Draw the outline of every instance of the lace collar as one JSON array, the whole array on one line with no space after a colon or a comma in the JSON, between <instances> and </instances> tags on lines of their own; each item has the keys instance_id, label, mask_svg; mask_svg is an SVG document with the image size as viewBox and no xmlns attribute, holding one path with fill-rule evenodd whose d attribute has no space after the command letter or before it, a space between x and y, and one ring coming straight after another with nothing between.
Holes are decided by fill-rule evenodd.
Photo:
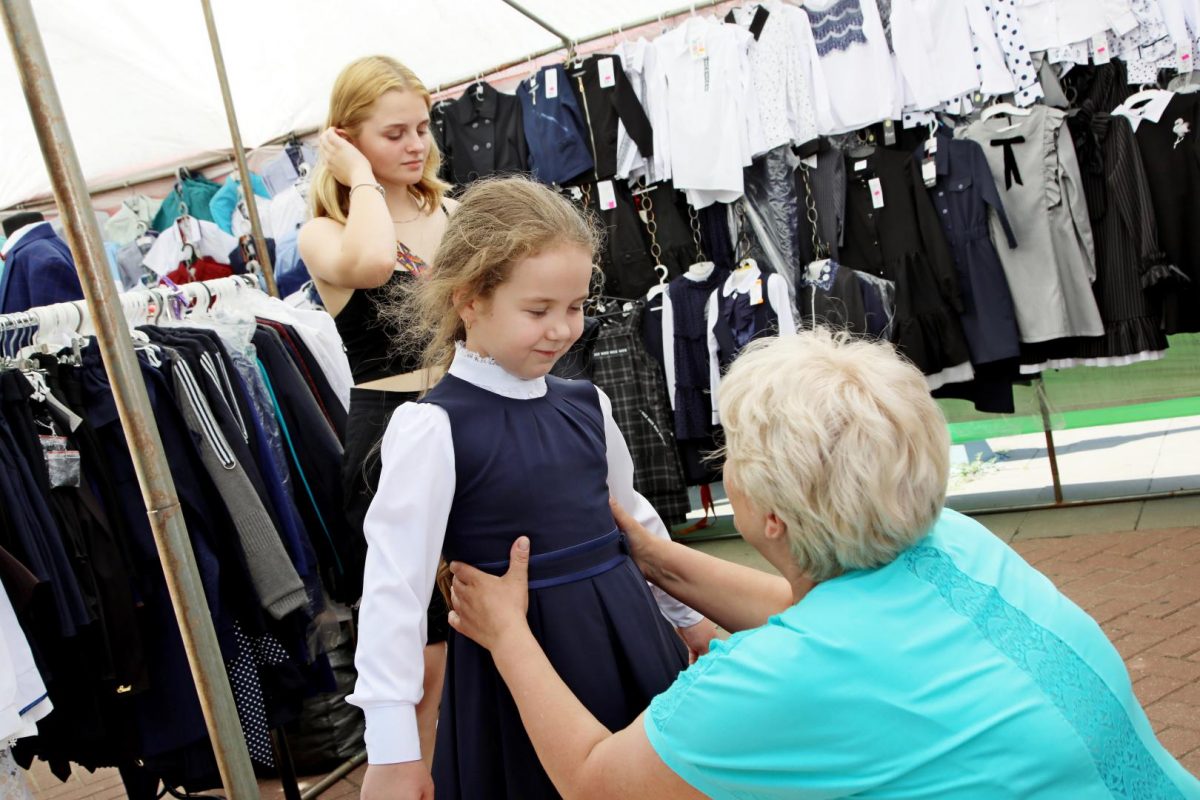
<instances>
[{"instance_id":1,"label":"lace collar","mask_svg":"<svg viewBox=\"0 0 1200 800\"><path fill-rule=\"evenodd\" d=\"M513 399L534 399L542 397L546 394L546 382L544 377L530 380L523 379L509 373L492 358L480 355L470 350L461 341L456 343L456 353L448 372L455 377L496 394Z\"/></svg>"}]
</instances>

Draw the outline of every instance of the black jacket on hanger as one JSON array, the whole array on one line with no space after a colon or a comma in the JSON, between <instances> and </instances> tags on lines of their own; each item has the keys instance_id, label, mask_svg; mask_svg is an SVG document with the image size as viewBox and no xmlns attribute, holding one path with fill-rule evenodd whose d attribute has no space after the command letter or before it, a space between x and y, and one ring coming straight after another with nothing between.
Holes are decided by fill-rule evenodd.
<instances>
[{"instance_id":1,"label":"black jacket on hanger","mask_svg":"<svg viewBox=\"0 0 1200 800\"><path fill-rule=\"evenodd\" d=\"M585 122L591 132L587 142L595 163L594 174L585 176L589 180L606 180L615 177L618 161L617 143L619 119L643 156L648 158L653 155L653 130L644 110L626 75L620 57L613 55L593 55L584 60L579 66L568 71L573 87L579 95ZM607 78L609 65L611 61L612 76L602 84L601 65L605 67L604 74Z\"/></svg>"},{"instance_id":2,"label":"black jacket on hanger","mask_svg":"<svg viewBox=\"0 0 1200 800\"><path fill-rule=\"evenodd\" d=\"M443 132L448 168L445 172L447 179L458 185L464 185L492 174L522 172L528 169L528 153L523 127L521 105L515 95L503 94L487 83L478 82L467 89L462 96L445 107L442 116Z\"/></svg>"}]
</instances>

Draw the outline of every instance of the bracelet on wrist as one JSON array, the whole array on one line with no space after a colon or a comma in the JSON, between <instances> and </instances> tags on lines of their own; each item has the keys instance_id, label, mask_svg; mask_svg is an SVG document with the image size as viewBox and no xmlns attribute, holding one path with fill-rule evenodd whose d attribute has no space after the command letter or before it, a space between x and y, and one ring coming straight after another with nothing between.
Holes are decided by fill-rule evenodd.
<instances>
[{"instance_id":1,"label":"bracelet on wrist","mask_svg":"<svg viewBox=\"0 0 1200 800\"><path fill-rule=\"evenodd\" d=\"M384 186L379 183L360 183L352 186L349 191L348 197L352 195L357 188L370 187L376 189L380 194L380 195L386 199L386 191Z\"/></svg>"}]
</instances>

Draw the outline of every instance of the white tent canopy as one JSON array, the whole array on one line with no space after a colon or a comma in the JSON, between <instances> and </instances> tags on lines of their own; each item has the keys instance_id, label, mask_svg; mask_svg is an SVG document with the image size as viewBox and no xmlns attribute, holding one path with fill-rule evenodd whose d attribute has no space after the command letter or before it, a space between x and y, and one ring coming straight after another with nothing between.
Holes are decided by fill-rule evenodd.
<instances>
[{"instance_id":1,"label":"white tent canopy","mask_svg":"<svg viewBox=\"0 0 1200 800\"><path fill-rule=\"evenodd\" d=\"M562 44L558 38L500 0L359 0L338 4L323 0L211 0L244 144L251 148L294 131L315 128L323 123L332 82L343 65L363 55L386 54L402 60L432 88ZM37 1L34 10L85 178L91 185L230 149L230 136L199 0L110 0L100 3L83 0ZM0 59L0 143L0 209L49 193L50 185L9 48ZM522 6L579 43L608 33L622 25L680 9L679 0L522 0Z\"/></svg>"}]
</instances>

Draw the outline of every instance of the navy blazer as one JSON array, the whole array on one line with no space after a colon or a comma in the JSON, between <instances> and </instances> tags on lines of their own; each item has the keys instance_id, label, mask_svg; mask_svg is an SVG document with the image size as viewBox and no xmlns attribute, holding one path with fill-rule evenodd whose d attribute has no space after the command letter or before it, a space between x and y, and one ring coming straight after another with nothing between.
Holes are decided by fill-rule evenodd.
<instances>
[{"instance_id":1,"label":"navy blazer","mask_svg":"<svg viewBox=\"0 0 1200 800\"><path fill-rule=\"evenodd\" d=\"M43 222L25 233L6 255L3 274L0 278L0 313L14 313L45 305L83 299L83 294L72 255L66 243L55 233L48 222Z\"/></svg>"}]
</instances>

